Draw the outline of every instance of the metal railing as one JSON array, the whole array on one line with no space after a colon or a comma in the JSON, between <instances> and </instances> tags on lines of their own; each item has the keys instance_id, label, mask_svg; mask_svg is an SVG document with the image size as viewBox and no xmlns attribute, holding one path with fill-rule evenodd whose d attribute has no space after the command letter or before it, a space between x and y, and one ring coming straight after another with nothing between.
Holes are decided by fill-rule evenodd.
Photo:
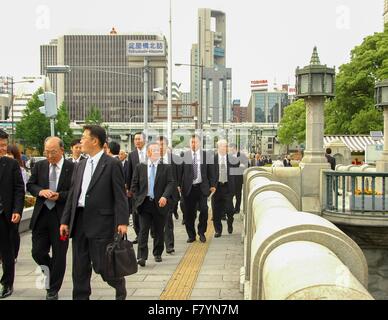
<instances>
[{"instance_id":1,"label":"metal railing","mask_svg":"<svg viewBox=\"0 0 388 320\"><path fill-rule=\"evenodd\" d=\"M323 174L325 189L321 191L325 192L323 206L323 210L337 213L358 214L368 215L388 213L388 201L386 185L386 180L388 177L388 173L375 173L324 171Z\"/></svg>"}]
</instances>

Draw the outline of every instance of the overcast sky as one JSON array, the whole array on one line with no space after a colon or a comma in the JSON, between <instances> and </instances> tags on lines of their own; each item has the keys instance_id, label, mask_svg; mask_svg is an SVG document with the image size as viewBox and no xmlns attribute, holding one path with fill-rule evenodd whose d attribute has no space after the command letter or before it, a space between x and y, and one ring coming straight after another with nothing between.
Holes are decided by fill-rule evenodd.
<instances>
[{"instance_id":1,"label":"overcast sky","mask_svg":"<svg viewBox=\"0 0 388 320\"><path fill-rule=\"evenodd\" d=\"M238 0L172 0L173 14L173 63L190 63L191 44L197 42L197 22L198 8L209 8L225 12L227 25L227 67L232 67L233 99L241 99L243 105L247 105L250 95L250 81L265 79L279 84L289 82L293 85L295 68L308 64L314 45L317 45L321 62L330 66L338 66L349 61L350 50L366 36L383 30L383 0L328 0L324 1L312 0ZM119 33L144 32L156 32L168 35L169 0L118 0L102 1L80 0L12 0L1 3L0 75L11 75L17 77L28 75L38 75L40 70L39 44L47 44L52 39L64 34L77 33L108 34L113 25ZM173 80L182 84L183 89L189 91L190 85L190 68L173 67Z\"/></svg>"}]
</instances>

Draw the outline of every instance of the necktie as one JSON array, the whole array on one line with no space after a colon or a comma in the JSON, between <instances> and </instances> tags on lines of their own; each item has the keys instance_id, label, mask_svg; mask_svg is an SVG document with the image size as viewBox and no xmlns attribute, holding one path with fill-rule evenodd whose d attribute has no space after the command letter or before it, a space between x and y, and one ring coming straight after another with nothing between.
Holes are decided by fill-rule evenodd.
<instances>
[{"instance_id":1,"label":"necktie","mask_svg":"<svg viewBox=\"0 0 388 320\"><path fill-rule=\"evenodd\" d=\"M194 181L197 180L198 176L198 168L197 155L198 154L194 153L193 160L193 177L194 175L193 179Z\"/></svg>"},{"instance_id":2,"label":"necktie","mask_svg":"<svg viewBox=\"0 0 388 320\"><path fill-rule=\"evenodd\" d=\"M153 164L151 164L150 178L149 185L149 197L152 199L154 199L154 191L155 175L155 165Z\"/></svg>"},{"instance_id":3,"label":"necktie","mask_svg":"<svg viewBox=\"0 0 388 320\"><path fill-rule=\"evenodd\" d=\"M139 151L140 158L139 156L140 162L144 162L144 160L143 151Z\"/></svg>"},{"instance_id":4,"label":"necktie","mask_svg":"<svg viewBox=\"0 0 388 320\"><path fill-rule=\"evenodd\" d=\"M91 168L91 173L90 177L92 178L94 171L94 160L92 159L90 160Z\"/></svg>"},{"instance_id":5,"label":"necktie","mask_svg":"<svg viewBox=\"0 0 388 320\"><path fill-rule=\"evenodd\" d=\"M49 175L49 189L52 191L56 191L57 187L57 176L56 171L57 165L55 164L51 164L51 171ZM45 202L45 204L49 210L52 210L55 206L55 201L54 201L47 199Z\"/></svg>"},{"instance_id":6,"label":"necktie","mask_svg":"<svg viewBox=\"0 0 388 320\"><path fill-rule=\"evenodd\" d=\"M220 173L219 182L222 183L226 183L227 181L227 170L225 160L225 158L222 158L221 163L220 169Z\"/></svg>"}]
</instances>

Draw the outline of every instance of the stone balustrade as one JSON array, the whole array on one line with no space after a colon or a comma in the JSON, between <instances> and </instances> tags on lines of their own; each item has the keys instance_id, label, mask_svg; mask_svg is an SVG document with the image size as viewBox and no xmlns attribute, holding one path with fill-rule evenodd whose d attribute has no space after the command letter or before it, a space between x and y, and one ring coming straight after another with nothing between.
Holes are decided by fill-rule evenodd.
<instances>
[{"instance_id":1,"label":"stone balustrade","mask_svg":"<svg viewBox=\"0 0 388 320\"><path fill-rule=\"evenodd\" d=\"M262 168L249 168L244 175L244 266L242 270L242 283L245 298L250 300L295 299L373 299L365 288L368 284L368 269L365 257L355 242L329 221L319 216L300 211L300 197L295 190L286 185L274 180L274 173L268 172Z\"/></svg>"}]
</instances>

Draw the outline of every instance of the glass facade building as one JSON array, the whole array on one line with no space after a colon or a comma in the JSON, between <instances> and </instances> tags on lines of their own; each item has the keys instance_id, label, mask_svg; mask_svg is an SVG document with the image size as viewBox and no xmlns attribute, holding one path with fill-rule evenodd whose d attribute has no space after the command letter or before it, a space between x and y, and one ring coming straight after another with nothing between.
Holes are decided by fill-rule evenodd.
<instances>
[{"instance_id":1,"label":"glass facade building","mask_svg":"<svg viewBox=\"0 0 388 320\"><path fill-rule=\"evenodd\" d=\"M279 123L282 118L284 113L284 109L289 103L288 96L287 92L275 92L257 91L253 91L249 108L249 121L257 123Z\"/></svg>"}]
</instances>

